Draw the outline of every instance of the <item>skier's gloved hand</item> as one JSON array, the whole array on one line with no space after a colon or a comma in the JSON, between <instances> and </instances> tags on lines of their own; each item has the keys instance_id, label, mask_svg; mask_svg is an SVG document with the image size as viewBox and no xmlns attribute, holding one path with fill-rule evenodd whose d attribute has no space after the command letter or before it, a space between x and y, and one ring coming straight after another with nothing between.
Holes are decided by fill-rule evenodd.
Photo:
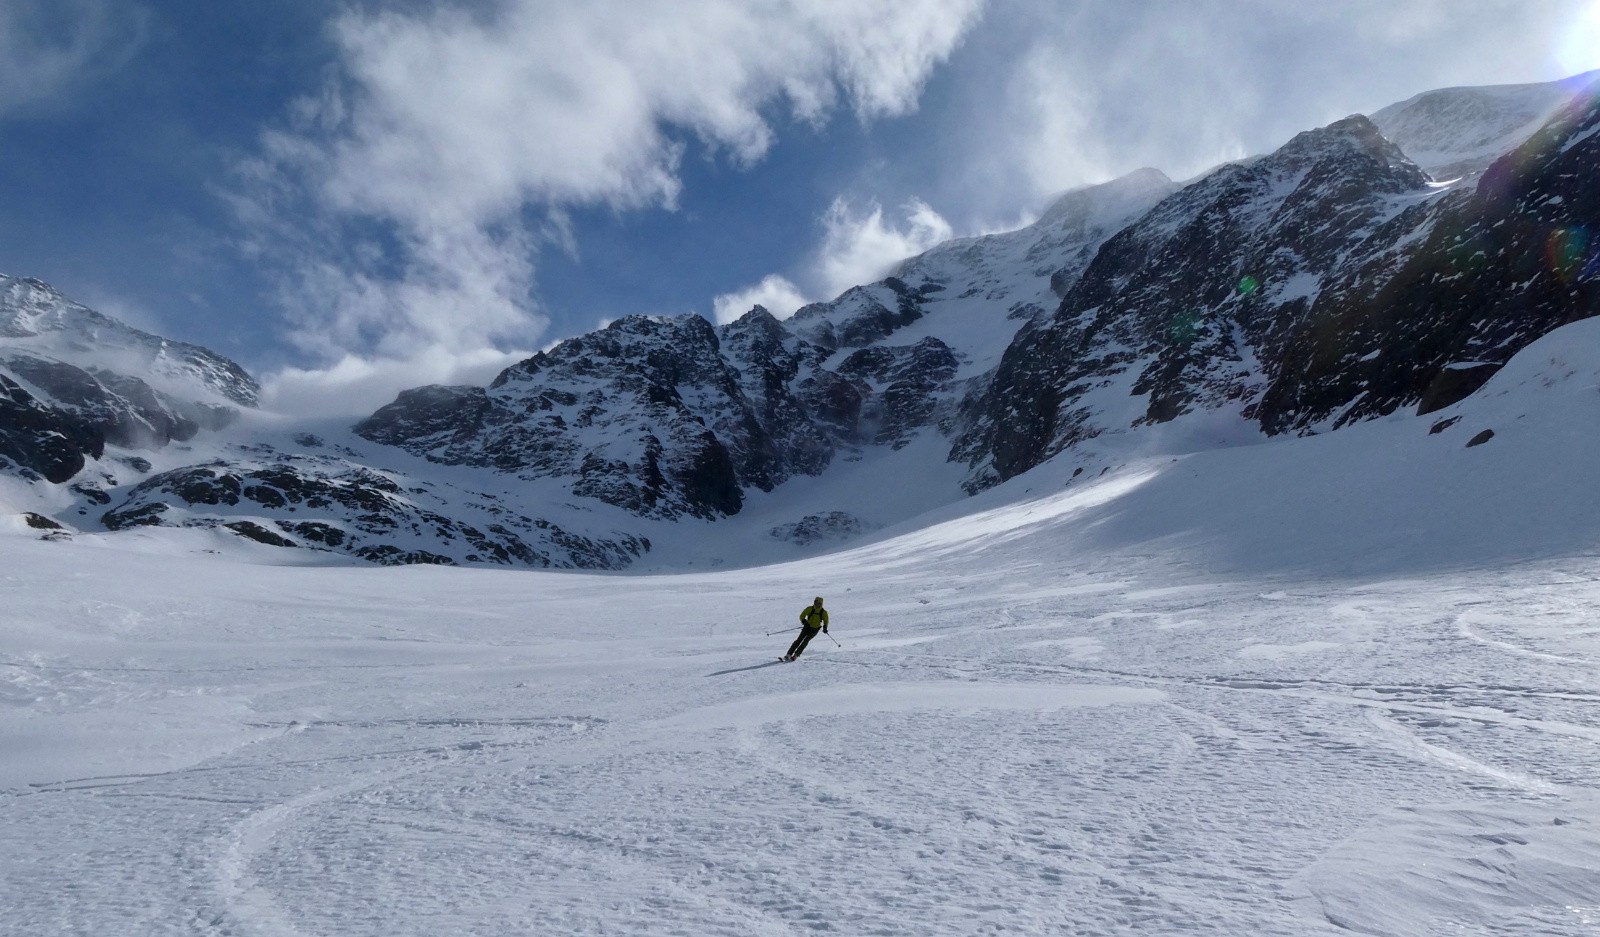
<instances>
[{"instance_id":1,"label":"skier's gloved hand","mask_svg":"<svg viewBox=\"0 0 1600 937\"><path fill-rule=\"evenodd\" d=\"M824 625L823 629L822 629L825 634L829 634L828 626Z\"/></svg>"}]
</instances>

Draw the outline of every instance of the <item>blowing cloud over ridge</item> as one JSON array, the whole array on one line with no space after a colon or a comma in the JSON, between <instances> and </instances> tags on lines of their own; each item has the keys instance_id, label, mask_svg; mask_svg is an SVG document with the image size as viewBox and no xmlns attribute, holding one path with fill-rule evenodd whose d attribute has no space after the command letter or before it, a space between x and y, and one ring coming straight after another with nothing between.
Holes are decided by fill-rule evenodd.
<instances>
[{"instance_id":1,"label":"blowing cloud over ridge","mask_svg":"<svg viewBox=\"0 0 1600 937\"><path fill-rule=\"evenodd\" d=\"M562 214L569 207L601 206L615 211L674 206L681 190L681 163L692 154L749 166L768 154L783 120L818 125L843 109L862 122L911 111L931 70L948 56L978 17L983 0L925 0L806 4L709 0L643 5L616 0L575 5L516 0L483 10L347 11L330 28L341 58L339 73L318 96L298 101L285 125L263 136L261 153L241 166L235 209L246 227L245 249L277 270L297 342L308 352L337 360L340 352L390 362L441 361L489 347L531 347L547 324L535 296L538 254L545 245L571 245ZM345 364L339 373L360 376L354 393L366 400L387 395L382 369ZM303 372L285 372L267 383L284 400L296 394L288 384L307 379Z\"/></svg>"}]
</instances>

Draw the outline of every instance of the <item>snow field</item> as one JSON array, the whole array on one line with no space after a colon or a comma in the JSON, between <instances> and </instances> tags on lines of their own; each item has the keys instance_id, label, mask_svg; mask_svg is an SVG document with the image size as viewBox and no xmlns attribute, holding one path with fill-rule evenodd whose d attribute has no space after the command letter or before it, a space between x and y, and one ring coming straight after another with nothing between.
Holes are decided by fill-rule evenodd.
<instances>
[{"instance_id":1,"label":"snow field","mask_svg":"<svg viewBox=\"0 0 1600 937\"><path fill-rule=\"evenodd\" d=\"M1007 540L996 516L926 531L919 568L899 540L789 566L708 575L640 578L450 570L255 567L204 555L181 559L6 538L0 687L3 769L0 933L30 934L1151 934L1592 934L1600 849L1600 698L1594 562L1583 557L1392 578L1217 578L1160 556L1050 557L1077 536L1070 511ZM818 591L828 597L842 649L820 637L798 664L770 663L788 637L767 637ZM961 536L987 538L980 561L959 549Z\"/></svg>"}]
</instances>

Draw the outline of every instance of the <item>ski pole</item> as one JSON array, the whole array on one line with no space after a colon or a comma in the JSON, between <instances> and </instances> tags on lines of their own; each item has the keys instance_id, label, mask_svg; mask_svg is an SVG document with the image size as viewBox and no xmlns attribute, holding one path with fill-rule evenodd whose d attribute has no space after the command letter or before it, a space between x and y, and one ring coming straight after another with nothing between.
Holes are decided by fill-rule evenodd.
<instances>
[{"instance_id":1,"label":"ski pole","mask_svg":"<svg viewBox=\"0 0 1600 937\"><path fill-rule=\"evenodd\" d=\"M832 638L830 633L826 632L823 633L828 634L828 635L833 642L838 646L842 648L842 644L835 639Z\"/></svg>"},{"instance_id":2,"label":"ski pole","mask_svg":"<svg viewBox=\"0 0 1600 937\"><path fill-rule=\"evenodd\" d=\"M779 631L767 632L766 635L769 636L777 634L788 633L786 632L791 631L798 630L799 626L795 626L787 629L783 629Z\"/></svg>"}]
</instances>

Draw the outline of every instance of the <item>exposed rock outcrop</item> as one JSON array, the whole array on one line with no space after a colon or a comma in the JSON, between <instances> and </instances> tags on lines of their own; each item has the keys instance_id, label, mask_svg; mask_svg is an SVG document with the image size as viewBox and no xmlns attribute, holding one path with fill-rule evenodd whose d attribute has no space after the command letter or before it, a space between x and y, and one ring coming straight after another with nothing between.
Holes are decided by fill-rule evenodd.
<instances>
[{"instance_id":1,"label":"exposed rock outcrop","mask_svg":"<svg viewBox=\"0 0 1600 937\"><path fill-rule=\"evenodd\" d=\"M1260 362L1273 360L1304 320L1324 282L1353 257L1365 257L1388 244L1387 228L1398 216L1428 212L1429 178L1359 115L1299 136L1271 156L1225 167L1168 198L1104 245L1050 319L1029 326L1008 349L992 381L964 408L968 423L952 453L976 467L971 487L978 489L1026 471L1062 449L1111 429L1168 421L1192 410L1251 404L1266 384Z\"/></svg>"},{"instance_id":2,"label":"exposed rock outcrop","mask_svg":"<svg viewBox=\"0 0 1600 937\"><path fill-rule=\"evenodd\" d=\"M1535 339L1565 323L1600 313L1600 238L1600 190L1595 173L1600 164L1600 87L1599 83L1580 96L1528 142L1490 166L1475 190L1446 204L1433 222L1412 232L1408 246L1377 282L1370 262L1331 284L1319 299L1310 321L1287 342L1262 402L1261 423L1271 433L1303 431L1330 419L1334 426L1385 414L1419 401L1444 373L1464 361L1498 366Z\"/></svg>"},{"instance_id":3,"label":"exposed rock outcrop","mask_svg":"<svg viewBox=\"0 0 1600 937\"><path fill-rule=\"evenodd\" d=\"M224 527L242 536L271 545L343 552L378 563L475 563L537 567L622 569L650 549L648 540L624 533L608 538L578 535L500 504L495 497L461 492L440 495L426 487L408 488L389 475L339 458L288 456L276 461L247 464L235 462L186 467L155 475L134 487L101 520L110 531L146 526Z\"/></svg>"}]
</instances>

